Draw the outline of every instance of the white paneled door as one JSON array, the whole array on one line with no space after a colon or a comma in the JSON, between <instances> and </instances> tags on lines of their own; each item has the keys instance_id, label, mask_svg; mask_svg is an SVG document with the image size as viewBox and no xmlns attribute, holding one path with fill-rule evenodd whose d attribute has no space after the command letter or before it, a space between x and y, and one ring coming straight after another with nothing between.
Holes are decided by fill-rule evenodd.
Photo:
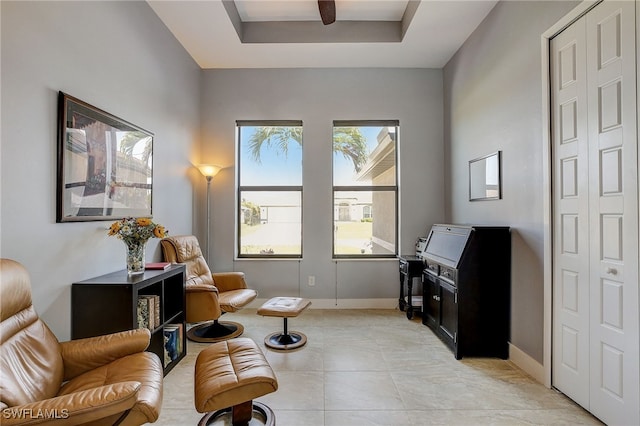
<instances>
[{"instance_id":1,"label":"white paneled door","mask_svg":"<svg viewBox=\"0 0 640 426\"><path fill-rule=\"evenodd\" d=\"M553 235L554 253L554 307L553 358L552 379L555 386L581 405L587 407L589 403L589 234L588 160L586 64L586 39L584 19L582 19L552 39L550 64L552 68L553 138L554 231Z\"/></svg>"},{"instance_id":2,"label":"white paneled door","mask_svg":"<svg viewBox=\"0 0 640 426\"><path fill-rule=\"evenodd\" d=\"M553 167L553 262L553 351L552 384L608 424L640 424L640 345L638 271L638 178L635 1L612 2L604 1L551 40Z\"/></svg>"}]
</instances>

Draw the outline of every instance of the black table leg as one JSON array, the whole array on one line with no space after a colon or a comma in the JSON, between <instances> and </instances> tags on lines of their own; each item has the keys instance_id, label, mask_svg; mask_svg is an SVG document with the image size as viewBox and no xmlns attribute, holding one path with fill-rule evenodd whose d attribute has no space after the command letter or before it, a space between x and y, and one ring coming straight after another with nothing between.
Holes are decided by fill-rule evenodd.
<instances>
[{"instance_id":1,"label":"black table leg","mask_svg":"<svg viewBox=\"0 0 640 426\"><path fill-rule=\"evenodd\" d=\"M413 279L410 275L408 276L407 277L407 308L406 310L407 318L412 320L413 314L412 295Z\"/></svg>"},{"instance_id":2,"label":"black table leg","mask_svg":"<svg viewBox=\"0 0 640 426\"><path fill-rule=\"evenodd\" d=\"M402 311L406 310L405 309L405 305L406 303L404 297L404 288L405 274L400 270L400 284L399 305L399 309Z\"/></svg>"}]
</instances>

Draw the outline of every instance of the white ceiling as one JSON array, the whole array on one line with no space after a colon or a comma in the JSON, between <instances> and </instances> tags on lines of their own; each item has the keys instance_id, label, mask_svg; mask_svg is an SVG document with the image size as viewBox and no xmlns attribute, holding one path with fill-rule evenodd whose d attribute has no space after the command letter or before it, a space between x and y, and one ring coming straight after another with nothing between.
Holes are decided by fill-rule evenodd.
<instances>
[{"instance_id":1,"label":"white ceiling","mask_svg":"<svg viewBox=\"0 0 640 426\"><path fill-rule=\"evenodd\" d=\"M347 42L329 43L325 42L301 43L290 41L283 43L242 43L234 26L221 0L147 0L151 7L183 46L203 69L220 68L270 68L367 67L442 68L495 5L498 0L421 0L401 42ZM296 21L320 20L316 0L236 0L235 4L241 21L253 23L261 21ZM341 25L350 25L343 20L373 20L377 21L398 20L407 5L407 0L337 0L336 5L337 22L322 28L327 33Z\"/></svg>"},{"instance_id":2,"label":"white ceiling","mask_svg":"<svg viewBox=\"0 0 640 426\"><path fill-rule=\"evenodd\" d=\"M319 20L318 1L290 0L234 0L240 15L244 21L298 21ZM336 0L336 20L401 20L409 0L362 0L356 1Z\"/></svg>"}]
</instances>

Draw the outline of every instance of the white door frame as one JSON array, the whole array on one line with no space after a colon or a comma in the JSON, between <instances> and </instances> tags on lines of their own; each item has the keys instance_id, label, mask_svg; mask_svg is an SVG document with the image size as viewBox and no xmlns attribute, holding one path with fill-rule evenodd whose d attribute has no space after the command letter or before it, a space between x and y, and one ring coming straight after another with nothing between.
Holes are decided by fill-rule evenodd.
<instances>
[{"instance_id":1,"label":"white door frame","mask_svg":"<svg viewBox=\"0 0 640 426\"><path fill-rule=\"evenodd\" d=\"M551 126L550 84L549 69L550 40L603 0L585 0L541 35L542 103L542 138L543 194L543 262L544 266L543 277L544 286L543 295L543 364L544 376L542 380L544 385L549 388L552 386L552 320L553 266L552 191Z\"/></svg>"}]
</instances>

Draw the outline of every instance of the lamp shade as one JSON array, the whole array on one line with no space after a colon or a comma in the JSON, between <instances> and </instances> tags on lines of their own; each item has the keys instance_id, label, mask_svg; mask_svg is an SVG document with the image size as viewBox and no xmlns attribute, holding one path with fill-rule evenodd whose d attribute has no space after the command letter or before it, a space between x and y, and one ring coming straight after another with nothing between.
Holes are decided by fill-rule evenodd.
<instances>
[{"instance_id":1,"label":"lamp shade","mask_svg":"<svg viewBox=\"0 0 640 426\"><path fill-rule=\"evenodd\" d=\"M216 165L208 164L201 164L197 166L202 175L206 177L212 177L216 175L221 169L221 167Z\"/></svg>"}]
</instances>

